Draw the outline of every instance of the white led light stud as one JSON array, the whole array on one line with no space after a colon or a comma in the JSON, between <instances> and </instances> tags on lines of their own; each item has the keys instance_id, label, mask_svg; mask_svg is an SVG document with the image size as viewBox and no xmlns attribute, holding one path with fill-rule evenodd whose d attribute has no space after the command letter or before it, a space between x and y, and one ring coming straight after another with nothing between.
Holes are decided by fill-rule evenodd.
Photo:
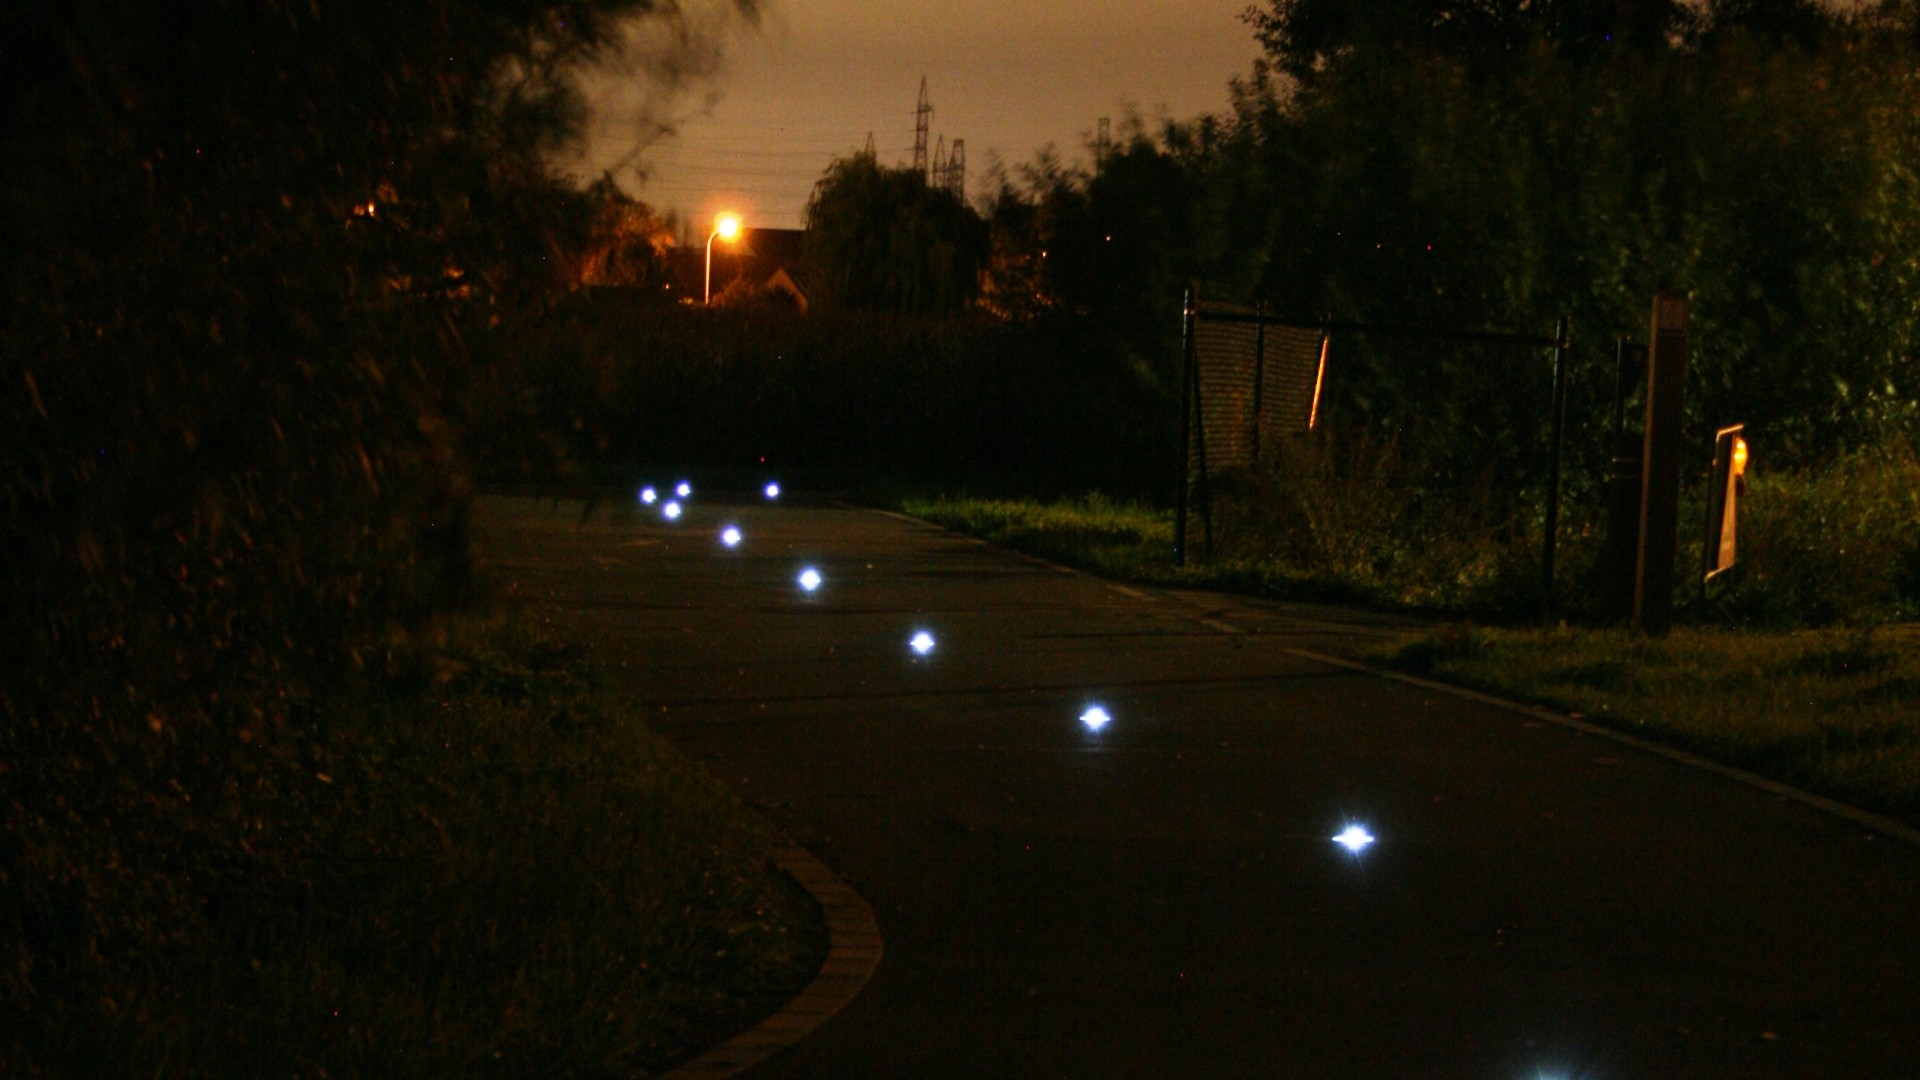
<instances>
[{"instance_id":1,"label":"white led light stud","mask_svg":"<svg viewBox=\"0 0 1920 1080\"><path fill-rule=\"evenodd\" d=\"M1364 826L1357 824L1348 824L1344 830L1330 839L1337 844L1347 849L1349 853L1356 855L1375 842L1375 838Z\"/></svg>"}]
</instances>

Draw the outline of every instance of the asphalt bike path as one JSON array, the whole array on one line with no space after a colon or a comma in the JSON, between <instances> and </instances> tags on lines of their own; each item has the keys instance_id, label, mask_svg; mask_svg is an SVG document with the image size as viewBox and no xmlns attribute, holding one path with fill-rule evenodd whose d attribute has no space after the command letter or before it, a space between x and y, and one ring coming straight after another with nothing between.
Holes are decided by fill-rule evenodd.
<instances>
[{"instance_id":1,"label":"asphalt bike path","mask_svg":"<svg viewBox=\"0 0 1920 1080\"><path fill-rule=\"evenodd\" d=\"M847 508L691 505L677 522L616 506L496 499L476 511L487 572L607 665L665 735L766 814L872 905L886 948L870 983L837 1015L748 1073L749 1077L1920 1077L1920 846L1767 790L1521 712L1300 655L1355 656L1407 624L1365 613L1115 585L892 515ZM742 530L737 548L717 542L724 524ZM822 575L814 592L799 583L807 566Z\"/></svg>"}]
</instances>

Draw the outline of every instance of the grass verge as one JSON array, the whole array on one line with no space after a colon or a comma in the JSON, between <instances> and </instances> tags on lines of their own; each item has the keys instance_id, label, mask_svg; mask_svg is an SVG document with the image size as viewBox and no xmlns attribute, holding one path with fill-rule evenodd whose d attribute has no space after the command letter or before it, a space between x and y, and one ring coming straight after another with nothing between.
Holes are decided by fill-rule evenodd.
<instances>
[{"instance_id":1,"label":"grass verge","mask_svg":"<svg viewBox=\"0 0 1920 1080\"><path fill-rule=\"evenodd\" d=\"M908 512L1048 558L1130 580L1220 588L1291 599L1345 601L1504 625L1536 617L1540 605L1543 523L1525 498L1491 496L1492 480L1435 486L1395 446L1357 438L1286 440L1269 469L1221 473L1213 479L1211 525L1198 511L1189 519L1189 567L1172 567L1173 517L1168 511L1093 497L1047 503L1028 499L922 498L898 500ZM1812 626L1889 624L1920 618L1920 541L1911 525L1920 514L1920 460L1908 445L1896 442L1805 469L1755 475L1740 503L1739 566L1708 603L1697 578L1705 495L1699 483L1683 490L1675 565L1675 614L1682 623L1708 626L1728 617L1744 626L1781 630ZM1600 568L1607 529L1596 492L1569 501L1560 523L1554 586L1560 605L1576 620L1607 621Z\"/></svg>"},{"instance_id":2,"label":"grass verge","mask_svg":"<svg viewBox=\"0 0 1920 1080\"><path fill-rule=\"evenodd\" d=\"M331 752L323 768L289 769L270 802L252 804L271 828L255 829L246 858L167 879L201 896L198 926L174 929L179 947L156 949L109 1000L44 1001L39 1045L24 1061L26 1074L347 1077L632 1076L659 1069L742 1028L800 991L825 955L825 929L813 900L768 865L772 836L730 793L671 749L604 683L579 650L544 638L520 616L459 620L427 639L390 645L371 678L330 705Z\"/></svg>"},{"instance_id":3,"label":"grass verge","mask_svg":"<svg viewBox=\"0 0 1920 1080\"><path fill-rule=\"evenodd\" d=\"M1752 633L1684 628L1657 639L1621 630L1514 630L1461 628L1421 636L1382 651L1372 659L1394 668L1569 712L1920 826L1920 626Z\"/></svg>"},{"instance_id":4,"label":"grass verge","mask_svg":"<svg viewBox=\"0 0 1920 1080\"><path fill-rule=\"evenodd\" d=\"M1268 562L1228 559L1176 568L1173 558L1174 514L1139 503L1116 501L1096 494L1049 503L960 497L907 497L897 504L903 512L1001 545L1116 579L1138 583L1224 589L1292 600L1385 604L1389 599L1364 581L1341 576L1300 574Z\"/></svg>"},{"instance_id":5,"label":"grass verge","mask_svg":"<svg viewBox=\"0 0 1920 1080\"><path fill-rule=\"evenodd\" d=\"M1423 635L1373 656L1386 666L1566 711L1920 826L1920 626L1774 631L1749 633L1684 627L1663 638L1648 638L1622 630L1465 628ZM905 512L1003 545L1114 578L1151 584L1219 588L1283 598L1405 606L1370 582L1340 577L1292 577L1268 565L1224 561L1179 569L1172 566L1172 514L1092 496L1047 504L1022 500L907 498L899 504Z\"/></svg>"}]
</instances>

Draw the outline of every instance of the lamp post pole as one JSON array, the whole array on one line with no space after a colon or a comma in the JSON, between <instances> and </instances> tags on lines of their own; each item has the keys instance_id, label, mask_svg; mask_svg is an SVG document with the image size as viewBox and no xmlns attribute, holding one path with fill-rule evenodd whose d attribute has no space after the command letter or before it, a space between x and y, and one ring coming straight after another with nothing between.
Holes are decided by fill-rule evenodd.
<instances>
[{"instance_id":1,"label":"lamp post pole","mask_svg":"<svg viewBox=\"0 0 1920 1080\"><path fill-rule=\"evenodd\" d=\"M732 241L740 232L740 219L735 214L723 213L716 218L714 230L710 234L706 243L705 256L705 282L703 290L703 305L710 304L711 296L711 273L713 240L717 237Z\"/></svg>"}]
</instances>

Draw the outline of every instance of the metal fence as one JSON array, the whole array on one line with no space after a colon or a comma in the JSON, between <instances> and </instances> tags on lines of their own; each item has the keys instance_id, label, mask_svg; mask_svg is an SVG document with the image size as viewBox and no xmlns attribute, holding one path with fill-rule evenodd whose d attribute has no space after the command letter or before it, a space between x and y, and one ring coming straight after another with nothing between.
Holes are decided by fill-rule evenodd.
<instances>
[{"instance_id":1,"label":"metal fence","mask_svg":"<svg viewBox=\"0 0 1920 1080\"><path fill-rule=\"evenodd\" d=\"M1175 559L1185 565L1191 504L1199 505L1205 550L1211 555L1213 540L1211 476L1225 470L1259 468L1263 452L1272 455L1283 437L1317 428L1332 340L1335 333L1415 338L1421 340L1553 350L1551 397L1546 403L1551 423L1543 555L1542 610L1551 611L1564 431L1566 363L1569 345L1569 321L1562 317L1553 336L1402 328L1329 319L1305 320L1270 314L1264 304L1254 307L1209 301L1203 304L1190 289L1183 304L1183 345L1182 482L1177 497Z\"/></svg>"}]
</instances>

